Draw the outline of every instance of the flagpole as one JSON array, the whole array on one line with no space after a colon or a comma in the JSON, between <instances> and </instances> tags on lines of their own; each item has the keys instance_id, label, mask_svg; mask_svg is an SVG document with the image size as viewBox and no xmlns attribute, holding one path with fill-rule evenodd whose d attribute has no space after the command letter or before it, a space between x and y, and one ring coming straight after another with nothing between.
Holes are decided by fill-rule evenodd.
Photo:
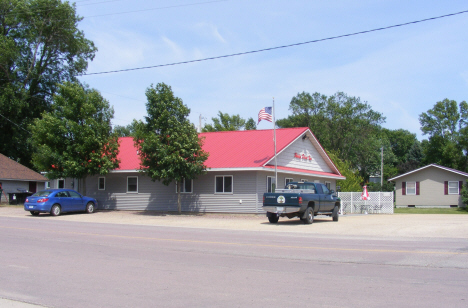
<instances>
[{"instance_id":1,"label":"flagpole","mask_svg":"<svg viewBox=\"0 0 468 308\"><path fill-rule=\"evenodd\" d=\"M277 156L276 139L276 132L275 115L275 105L274 96L273 98L273 117L274 135L274 146L275 164L275 190L278 185L277 172Z\"/></svg>"}]
</instances>

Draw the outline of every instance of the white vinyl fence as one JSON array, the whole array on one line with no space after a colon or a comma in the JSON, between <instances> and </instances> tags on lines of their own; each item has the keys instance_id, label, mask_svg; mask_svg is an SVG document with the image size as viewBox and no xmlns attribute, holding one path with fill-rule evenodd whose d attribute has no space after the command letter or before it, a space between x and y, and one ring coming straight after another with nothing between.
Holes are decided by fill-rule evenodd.
<instances>
[{"instance_id":1,"label":"white vinyl fence","mask_svg":"<svg viewBox=\"0 0 468 308\"><path fill-rule=\"evenodd\" d=\"M393 192L369 192L369 200L361 200L361 196L362 192L339 192L338 196L341 200L341 214L394 214L394 205Z\"/></svg>"}]
</instances>

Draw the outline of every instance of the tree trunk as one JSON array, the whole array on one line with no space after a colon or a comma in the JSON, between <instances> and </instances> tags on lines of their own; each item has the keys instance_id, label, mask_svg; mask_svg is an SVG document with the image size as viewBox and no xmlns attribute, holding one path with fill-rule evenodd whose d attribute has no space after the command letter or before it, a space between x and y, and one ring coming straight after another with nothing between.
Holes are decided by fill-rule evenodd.
<instances>
[{"instance_id":1,"label":"tree trunk","mask_svg":"<svg viewBox=\"0 0 468 308\"><path fill-rule=\"evenodd\" d=\"M178 186L177 184L178 201L178 213L181 214L181 184L183 183L177 182Z\"/></svg>"}]
</instances>

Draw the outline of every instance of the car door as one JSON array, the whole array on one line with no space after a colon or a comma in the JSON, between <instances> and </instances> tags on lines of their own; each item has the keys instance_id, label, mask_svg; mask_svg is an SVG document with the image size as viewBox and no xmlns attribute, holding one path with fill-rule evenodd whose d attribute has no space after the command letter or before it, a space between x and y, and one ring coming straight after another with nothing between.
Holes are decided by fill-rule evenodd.
<instances>
[{"instance_id":1,"label":"car door","mask_svg":"<svg viewBox=\"0 0 468 308\"><path fill-rule=\"evenodd\" d=\"M83 204L83 200L81 195L74 191L69 190L68 192L70 196L70 201L72 205L73 211L84 211L85 209L85 205Z\"/></svg>"},{"instance_id":2,"label":"car door","mask_svg":"<svg viewBox=\"0 0 468 308\"><path fill-rule=\"evenodd\" d=\"M61 205L62 212L64 212L71 211L72 209L71 201L67 191L60 191L56 193L55 198L57 198L58 203Z\"/></svg>"},{"instance_id":3,"label":"car door","mask_svg":"<svg viewBox=\"0 0 468 308\"><path fill-rule=\"evenodd\" d=\"M335 203L333 196L329 189L323 184L318 184L320 185L316 185L321 187L323 193L321 197L321 210L324 211L332 211L334 207ZM323 199L323 203L322 201ZM323 204L323 208L322 206Z\"/></svg>"}]
</instances>

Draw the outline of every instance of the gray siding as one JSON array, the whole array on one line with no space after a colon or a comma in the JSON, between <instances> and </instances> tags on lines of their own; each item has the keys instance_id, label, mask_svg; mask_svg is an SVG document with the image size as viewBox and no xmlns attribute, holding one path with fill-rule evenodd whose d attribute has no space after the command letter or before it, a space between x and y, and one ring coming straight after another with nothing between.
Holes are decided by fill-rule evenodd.
<instances>
[{"instance_id":1,"label":"gray siding","mask_svg":"<svg viewBox=\"0 0 468 308\"><path fill-rule=\"evenodd\" d=\"M206 175L201 176L197 179L193 180L193 193L181 194L182 211L199 212L209 212L254 213L259 212L256 191L255 172L211 172ZM105 190L98 190L98 180L99 176L94 176L87 179L87 195L96 198L101 209L136 210L177 211L177 197L175 183L165 186L160 181L152 182L148 176L136 173L111 173L105 176L106 179ZM215 175L233 175L233 193L219 194L215 194ZM127 176L138 176L138 193L127 193Z\"/></svg>"},{"instance_id":2,"label":"gray siding","mask_svg":"<svg viewBox=\"0 0 468 308\"><path fill-rule=\"evenodd\" d=\"M267 191L267 176L274 176L274 172L238 171L236 172L210 172L193 181L193 193L185 193L181 194L182 211L187 212L251 213L263 214L262 206L263 198L263 193ZM87 186L87 195L98 199L99 209L133 210L147 210L168 212L177 210L177 196L175 183L166 186L159 182L152 182L149 177L138 173L111 173L106 175L105 190L98 190L98 176L89 177L86 182ZM215 176L233 176L233 193L219 194L215 192ZM138 193L127 193L127 176L138 176ZM300 180L301 176L278 173L278 180L283 188L285 177L292 177L296 182ZM335 189L335 181L331 180L332 189ZM323 179L319 180L324 183Z\"/></svg>"},{"instance_id":3,"label":"gray siding","mask_svg":"<svg viewBox=\"0 0 468 308\"><path fill-rule=\"evenodd\" d=\"M4 195L2 192L1 199L0 197L1 202L8 202L9 195L7 194L12 193L18 193L22 192L19 190L25 191L29 190L29 181L6 180L0 180L2 184L2 188L4 192ZM44 182L36 182L36 190L38 191L44 189L45 185Z\"/></svg>"},{"instance_id":4,"label":"gray siding","mask_svg":"<svg viewBox=\"0 0 468 308\"><path fill-rule=\"evenodd\" d=\"M395 180L396 188L396 206L401 207L406 207L409 205L414 205L417 207L446 207L453 205L463 206L460 196L452 194L448 195L444 195L444 181L466 181L466 177L461 175L434 167L430 167L417 172L416 172ZM402 182L420 182L420 195L402 195Z\"/></svg>"}]
</instances>

